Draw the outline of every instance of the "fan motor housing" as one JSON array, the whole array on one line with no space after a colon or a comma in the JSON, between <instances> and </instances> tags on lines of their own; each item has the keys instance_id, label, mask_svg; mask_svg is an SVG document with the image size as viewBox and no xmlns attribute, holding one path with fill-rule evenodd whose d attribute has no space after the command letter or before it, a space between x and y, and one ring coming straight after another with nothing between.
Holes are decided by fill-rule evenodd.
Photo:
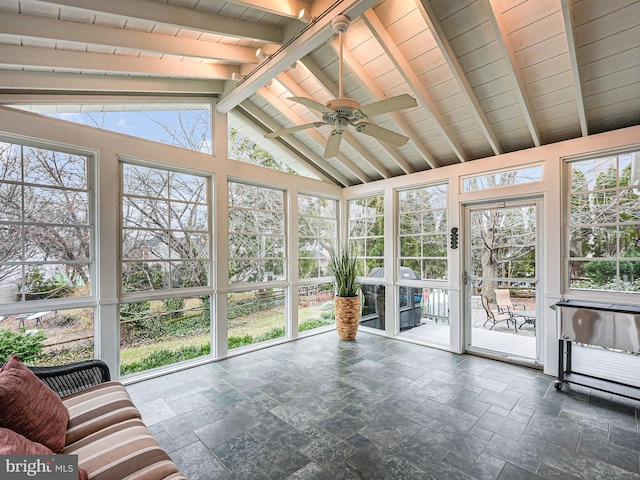
<instances>
[{"instance_id":1,"label":"fan motor housing","mask_svg":"<svg viewBox=\"0 0 640 480\"><path fill-rule=\"evenodd\" d=\"M360 104L356 100L348 98L337 98L328 102L326 106L336 111L338 117L342 117L349 118L352 116L354 111L360 108Z\"/></svg>"}]
</instances>

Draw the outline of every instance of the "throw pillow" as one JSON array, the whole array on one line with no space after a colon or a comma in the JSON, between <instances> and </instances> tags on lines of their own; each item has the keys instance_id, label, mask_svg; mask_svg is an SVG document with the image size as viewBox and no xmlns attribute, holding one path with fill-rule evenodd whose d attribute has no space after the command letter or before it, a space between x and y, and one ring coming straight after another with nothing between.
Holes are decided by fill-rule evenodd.
<instances>
[{"instance_id":1,"label":"throw pillow","mask_svg":"<svg viewBox=\"0 0 640 480\"><path fill-rule=\"evenodd\" d=\"M8 428L22 435L33 442L40 443L56 453L61 453L65 445L65 436L70 414L58 395L32 373L24 363L20 361L16 355L12 355L0 370L0 427Z\"/></svg>"},{"instance_id":2,"label":"throw pillow","mask_svg":"<svg viewBox=\"0 0 640 480\"><path fill-rule=\"evenodd\" d=\"M53 453L50 449L38 443L33 442L21 435L9 429L0 427L0 455L52 455ZM88 480L88 472L80 467L78 470L78 480Z\"/></svg>"}]
</instances>

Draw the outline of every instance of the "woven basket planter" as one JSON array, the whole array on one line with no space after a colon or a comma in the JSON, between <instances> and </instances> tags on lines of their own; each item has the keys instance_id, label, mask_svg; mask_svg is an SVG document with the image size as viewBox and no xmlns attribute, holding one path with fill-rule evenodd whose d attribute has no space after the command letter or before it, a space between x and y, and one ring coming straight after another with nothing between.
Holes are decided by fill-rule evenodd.
<instances>
[{"instance_id":1,"label":"woven basket planter","mask_svg":"<svg viewBox=\"0 0 640 480\"><path fill-rule=\"evenodd\" d=\"M336 296L334 299L335 303L335 312L336 328L340 339L343 340L351 341L355 339L360 319L360 296L350 297L340 297Z\"/></svg>"}]
</instances>

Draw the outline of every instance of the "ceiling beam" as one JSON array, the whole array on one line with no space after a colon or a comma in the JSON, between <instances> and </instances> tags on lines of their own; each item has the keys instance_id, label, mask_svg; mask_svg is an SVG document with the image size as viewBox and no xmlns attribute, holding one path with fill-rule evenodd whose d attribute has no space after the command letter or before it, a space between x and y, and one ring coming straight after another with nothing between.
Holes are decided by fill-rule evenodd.
<instances>
[{"instance_id":1,"label":"ceiling beam","mask_svg":"<svg viewBox=\"0 0 640 480\"><path fill-rule=\"evenodd\" d=\"M28 92L57 92L64 91L68 96L70 92L93 93L114 93L125 94L129 93L144 94L197 95L218 96L224 90L224 82L220 80L195 80L185 79L151 78L136 76L96 75L58 72L46 72L15 70L3 70L1 74L0 91Z\"/></svg>"},{"instance_id":2,"label":"ceiling beam","mask_svg":"<svg viewBox=\"0 0 640 480\"><path fill-rule=\"evenodd\" d=\"M418 102L433 118L440 133L458 158L462 162L466 161L466 156L463 149L457 140L445 121L439 113L434 103L427 95L424 87L404 56L399 48L394 42L375 12L371 9L364 14L362 18L401 74L415 95Z\"/></svg>"},{"instance_id":3,"label":"ceiling beam","mask_svg":"<svg viewBox=\"0 0 640 480\"><path fill-rule=\"evenodd\" d=\"M584 104L584 98L582 90L582 85L577 57L577 52L573 22L573 15L571 3L567 0L561 0L562 9L568 46L568 50L572 69L572 74L574 82L574 86L576 93L576 98L582 136L588 136L588 125L586 116L586 112Z\"/></svg>"},{"instance_id":4,"label":"ceiling beam","mask_svg":"<svg viewBox=\"0 0 640 480\"><path fill-rule=\"evenodd\" d=\"M320 156L298 139L292 134L288 134L271 140L280 140L288 145L293 152L311 162L319 174L329 177L331 182L344 186L351 186L353 182L327 162ZM249 100L234 109L234 113L245 112L266 127L265 133L275 131L281 128L279 124L265 113Z\"/></svg>"},{"instance_id":5,"label":"ceiling beam","mask_svg":"<svg viewBox=\"0 0 640 480\"><path fill-rule=\"evenodd\" d=\"M317 63L308 55L305 56L298 61L318 80L318 81L333 98L337 98L339 94L339 89L331 78L327 74L323 69L319 67Z\"/></svg>"},{"instance_id":6,"label":"ceiling beam","mask_svg":"<svg viewBox=\"0 0 640 480\"><path fill-rule=\"evenodd\" d=\"M320 3L316 0L312 5L312 15L316 18L302 33L294 37L281 49L265 60L242 80L221 99L217 106L217 110L222 113L226 113L239 104L257 92L259 88L263 86L298 60L322 45L334 34L330 21L338 14L344 14L353 19L359 17L365 10L374 6L380 0L344 0L330 4L325 11L319 11L315 8L325 8L326 1Z\"/></svg>"},{"instance_id":7,"label":"ceiling beam","mask_svg":"<svg viewBox=\"0 0 640 480\"><path fill-rule=\"evenodd\" d=\"M303 119L293 112L293 110L281 100L266 87L262 87L256 92L260 95L275 108L288 118L289 121L297 125L308 123ZM338 153L336 159L359 180L364 183L368 183L372 180L364 171L357 166L342 153ZM323 149L324 149L327 142L327 138L318 133L315 129L311 128L304 133L307 135ZM325 158L325 162L329 163Z\"/></svg>"},{"instance_id":8,"label":"ceiling beam","mask_svg":"<svg viewBox=\"0 0 640 480\"><path fill-rule=\"evenodd\" d=\"M306 3L301 0L225 0L229 3L247 7L290 18L297 18L300 11L305 8L308 13L310 7L310 3Z\"/></svg>"},{"instance_id":9,"label":"ceiling beam","mask_svg":"<svg viewBox=\"0 0 640 480\"><path fill-rule=\"evenodd\" d=\"M386 98L383 92L376 84L360 63L348 49L343 49L343 60L347 65L364 84L378 101ZM402 117L398 111L388 113L413 144L430 168L436 168L437 164L436 160L427 149L423 142L418 137L413 130ZM335 41L329 42L336 52L339 50L338 42ZM405 170L402 166L406 173L413 173Z\"/></svg>"},{"instance_id":10,"label":"ceiling beam","mask_svg":"<svg viewBox=\"0 0 640 480\"><path fill-rule=\"evenodd\" d=\"M513 50L507 46L508 33L498 18L500 14L498 8L495 4L495 0L481 0L489 3L489 18L506 66L512 81L517 98L535 146L541 146L541 138L537 125L534 120L532 107L527 97L524 82L516 67L517 63Z\"/></svg>"},{"instance_id":11,"label":"ceiling beam","mask_svg":"<svg viewBox=\"0 0 640 480\"><path fill-rule=\"evenodd\" d=\"M76 8L97 13L104 13L127 18L133 18L192 30L205 32L219 35L253 39L259 41L281 44L283 40L282 32L278 29L265 25L187 8L149 0L33 0L39 3Z\"/></svg>"},{"instance_id":12,"label":"ceiling beam","mask_svg":"<svg viewBox=\"0 0 640 480\"><path fill-rule=\"evenodd\" d=\"M29 15L4 12L0 17L0 33L13 36L57 40L82 44L97 45L173 55L202 58L238 63L258 63L255 53L255 49L218 43L209 42L187 38L116 28Z\"/></svg>"},{"instance_id":13,"label":"ceiling beam","mask_svg":"<svg viewBox=\"0 0 640 480\"><path fill-rule=\"evenodd\" d=\"M458 84L464 97L471 108L471 112L495 154L499 155L504 152L495 133L482 107L479 102L471 85L439 21L436 13L430 1L426 0L416 0L417 7L428 27Z\"/></svg>"},{"instance_id":14,"label":"ceiling beam","mask_svg":"<svg viewBox=\"0 0 640 480\"><path fill-rule=\"evenodd\" d=\"M400 169L406 174L414 172L413 168L403 158L393 146L374 137L370 137L378 143ZM385 166L371 158L371 154L367 153L364 157L378 172L384 178L390 178L392 175ZM329 79L327 75L323 75L322 79L316 78L325 91L331 96L337 96L333 93L335 90L335 83ZM347 132L345 139L361 154L359 148L363 148L360 144L357 139ZM308 68L311 64L315 71L320 70L320 67L308 56L306 56L304 65ZM297 96L309 96L305 95L293 94ZM382 170L376 167L376 162ZM355 146L350 139L357 143ZM372 159L370 161L368 157Z\"/></svg>"},{"instance_id":15,"label":"ceiling beam","mask_svg":"<svg viewBox=\"0 0 640 480\"><path fill-rule=\"evenodd\" d=\"M113 55L34 47L26 47L7 45L0 45L0 65L15 67L23 67L54 68L61 71L68 70L74 70L86 72L104 72L120 74L126 74L130 73L156 76L201 78L206 79L230 79L233 72L238 72L240 68L236 67L170 59L160 59L121 55Z\"/></svg>"},{"instance_id":16,"label":"ceiling beam","mask_svg":"<svg viewBox=\"0 0 640 480\"><path fill-rule=\"evenodd\" d=\"M392 176L388 169L377 160L373 158L371 154L367 151L357 139L346 130L343 133L343 140L353 148L369 166L375 170L382 178L389 178ZM295 82L286 72L284 72L275 77L293 96L304 97L309 97L309 94L298 85ZM308 109L318 120L322 121L322 114L315 110L308 108Z\"/></svg>"}]
</instances>

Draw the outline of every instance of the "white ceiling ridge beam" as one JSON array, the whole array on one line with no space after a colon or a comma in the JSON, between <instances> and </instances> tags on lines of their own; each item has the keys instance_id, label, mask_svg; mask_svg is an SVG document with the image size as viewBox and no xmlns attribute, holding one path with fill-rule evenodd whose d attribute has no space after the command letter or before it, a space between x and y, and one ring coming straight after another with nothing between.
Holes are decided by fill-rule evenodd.
<instances>
[{"instance_id":1,"label":"white ceiling ridge beam","mask_svg":"<svg viewBox=\"0 0 640 480\"><path fill-rule=\"evenodd\" d=\"M535 146L541 146L541 136L533 117L533 110L525 93L526 92L524 82L515 66L517 64L515 56L512 49L507 46L508 31L506 32L504 26L498 19L499 12L497 6L494 6L494 0L481 0L489 3L489 18L510 77L524 117L528 127Z\"/></svg>"},{"instance_id":2,"label":"white ceiling ridge beam","mask_svg":"<svg viewBox=\"0 0 640 480\"><path fill-rule=\"evenodd\" d=\"M279 138L290 145L294 152L299 152L298 155L312 163L319 175L327 176L331 182L345 186L353 185L352 181L328 163L319 155L312 150L299 140L292 134L288 134ZM240 109L244 110L262 124L269 128L271 132L281 128L281 126L256 106L247 99L233 111L236 112Z\"/></svg>"},{"instance_id":3,"label":"white ceiling ridge beam","mask_svg":"<svg viewBox=\"0 0 640 480\"><path fill-rule=\"evenodd\" d=\"M309 55L305 56L298 61L304 65L304 66L318 81L333 98L337 98L339 94L339 88L327 74L318 65Z\"/></svg>"},{"instance_id":4,"label":"white ceiling ridge beam","mask_svg":"<svg viewBox=\"0 0 640 480\"><path fill-rule=\"evenodd\" d=\"M582 90L582 83L579 70L579 66L577 58L577 51L575 37L572 7L568 0L561 0L561 3L570 59L573 79L575 88L577 105L581 129L582 136L585 137L589 135L588 130L588 124L586 116L586 112L584 102L584 96Z\"/></svg>"},{"instance_id":5,"label":"white ceiling ridge beam","mask_svg":"<svg viewBox=\"0 0 640 480\"><path fill-rule=\"evenodd\" d=\"M68 95L69 90L84 93L109 93L126 94L131 92L136 94L145 93L151 94L192 95L217 96L223 92L224 84L223 80L201 80L162 78L150 78L139 76L98 75L58 72L46 72L15 70L1 70L0 91L6 90L19 91L27 93L31 91L61 91Z\"/></svg>"},{"instance_id":6,"label":"white ceiling ridge beam","mask_svg":"<svg viewBox=\"0 0 640 480\"><path fill-rule=\"evenodd\" d=\"M355 137L349 132L346 129L343 133L343 140L353 148L368 165L372 168L383 178L389 178L392 176L388 169L377 160L371 157L369 153ZM294 96L303 97L310 97L308 93L295 83L291 77L287 73L283 72L275 78ZM322 114L315 110L308 108L309 111L322 122ZM321 82L321 86L325 87ZM324 90L329 93L327 89Z\"/></svg>"},{"instance_id":7,"label":"white ceiling ridge beam","mask_svg":"<svg viewBox=\"0 0 640 480\"><path fill-rule=\"evenodd\" d=\"M221 98L216 109L221 113L226 113L239 104L254 94L269 81L288 68L294 63L323 44L334 34L331 24L332 19L338 14L346 15L352 19L359 17L366 10L376 5L379 0L344 0L330 4L326 1L315 0L311 5L312 9L311 14L315 19L304 32L287 43L285 48L277 52L262 63L234 88ZM326 13L324 9L332 10Z\"/></svg>"},{"instance_id":8,"label":"white ceiling ridge beam","mask_svg":"<svg viewBox=\"0 0 640 480\"><path fill-rule=\"evenodd\" d=\"M261 87L257 93L290 120L293 124L300 125L307 123L306 121L293 112L291 108L282 101L266 87ZM342 153L338 153L336 159L359 180L363 183L367 183L373 180L363 171L357 166ZM328 139L318 133L314 128L304 131L311 139L324 149Z\"/></svg>"},{"instance_id":9,"label":"white ceiling ridge beam","mask_svg":"<svg viewBox=\"0 0 640 480\"><path fill-rule=\"evenodd\" d=\"M306 3L301 0L225 0L229 3L239 5L285 17L292 18L298 18L300 11L304 9L308 12L310 8L310 4Z\"/></svg>"},{"instance_id":10,"label":"white ceiling ridge beam","mask_svg":"<svg viewBox=\"0 0 640 480\"><path fill-rule=\"evenodd\" d=\"M121 48L173 55L202 58L239 63L257 64L258 60L255 54L255 49L186 38L111 27L101 26L51 18L4 12L0 17L0 33L14 36L56 40L76 43Z\"/></svg>"},{"instance_id":11,"label":"white ceiling ridge beam","mask_svg":"<svg viewBox=\"0 0 640 480\"><path fill-rule=\"evenodd\" d=\"M429 0L416 0L417 7L428 27L455 78L459 85L463 94L471 108L471 111L475 118L496 156L504 153L499 141L480 103L477 98L473 89L440 23L437 18L437 14Z\"/></svg>"},{"instance_id":12,"label":"white ceiling ridge beam","mask_svg":"<svg viewBox=\"0 0 640 480\"><path fill-rule=\"evenodd\" d=\"M364 84L378 101L387 98L382 91L376 84L360 63L348 49L343 49L343 57L344 61L347 65ZM421 155L430 168L436 168L437 164L436 160L426 148L423 142L421 141L413 130L402 117L398 111L388 113L391 117L410 140ZM401 167L407 174L416 171L402 157ZM337 53L339 47L337 41L333 41L329 43ZM407 166L403 167L402 162ZM380 143L384 146L384 142ZM407 172L407 168L411 170Z\"/></svg>"},{"instance_id":13,"label":"white ceiling ridge beam","mask_svg":"<svg viewBox=\"0 0 640 480\"><path fill-rule=\"evenodd\" d=\"M186 29L239 38L247 38L265 42L279 44L283 42L283 34L279 29L256 23L173 5L165 4L152 0L31 0L38 3L81 9L81 10L114 15L126 18L132 18L149 21Z\"/></svg>"},{"instance_id":14,"label":"white ceiling ridge beam","mask_svg":"<svg viewBox=\"0 0 640 480\"><path fill-rule=\"evenodd\" d=\"M238 73L240 68L236 67L170 59L160 59L121 55L114 55L44 48L6 45L0 45L0 65L15 67L39 67L52 68L60 71L69 70L76 70L90 72L105 72L121 74L139 74L157 76L198 78L210 80L223 79L230 79L234 72Z\"/></svg>"},{"instance_id":15,"label":"white ceiling ridge beam","mask_svg":"<svg viewBox=\"0 0 640 480\"><path fill-rule=\"evenodd\" d=\"M418 102L433 118L439 131L461 163L466 161L466 156L462 147L456 139L453 133L438 111L434 103L428 96L420 80L415 73L398 47L393 41L376 14L373 10L368 10L362 17L372 33L401 74L415 95Z\"/></svg>"},{"instance_id":16,"label":"white ceiling ridge beam","mask_svg":"<svg viewBox=\"0 0 640 480\"><path fill-rule=\"evenodd\" d=\"M397 166L406 173L413 173L414 171L408 163L402 157L393 146L374 137L372 137L385 151ZM330 80L328 76L325 75L320 78L316 77L322 87L330 96L337 97L334 93L336 87L333 81ZM365 152L358 140L349 133L346 139L368 162L369 153L364 156L358 148ZM370 163L378 172L384 178L389 178L393 176L387 168L379 162L376 162L382 170L378 169L372 161ZM316 71L321 69L308 55L304 59L304 64L308 69L310 65ZM350 138L358 144L356 146L351 142ZM309 96L307 95L296 95L299 96Z\"/></svg>"}]
</instances>

